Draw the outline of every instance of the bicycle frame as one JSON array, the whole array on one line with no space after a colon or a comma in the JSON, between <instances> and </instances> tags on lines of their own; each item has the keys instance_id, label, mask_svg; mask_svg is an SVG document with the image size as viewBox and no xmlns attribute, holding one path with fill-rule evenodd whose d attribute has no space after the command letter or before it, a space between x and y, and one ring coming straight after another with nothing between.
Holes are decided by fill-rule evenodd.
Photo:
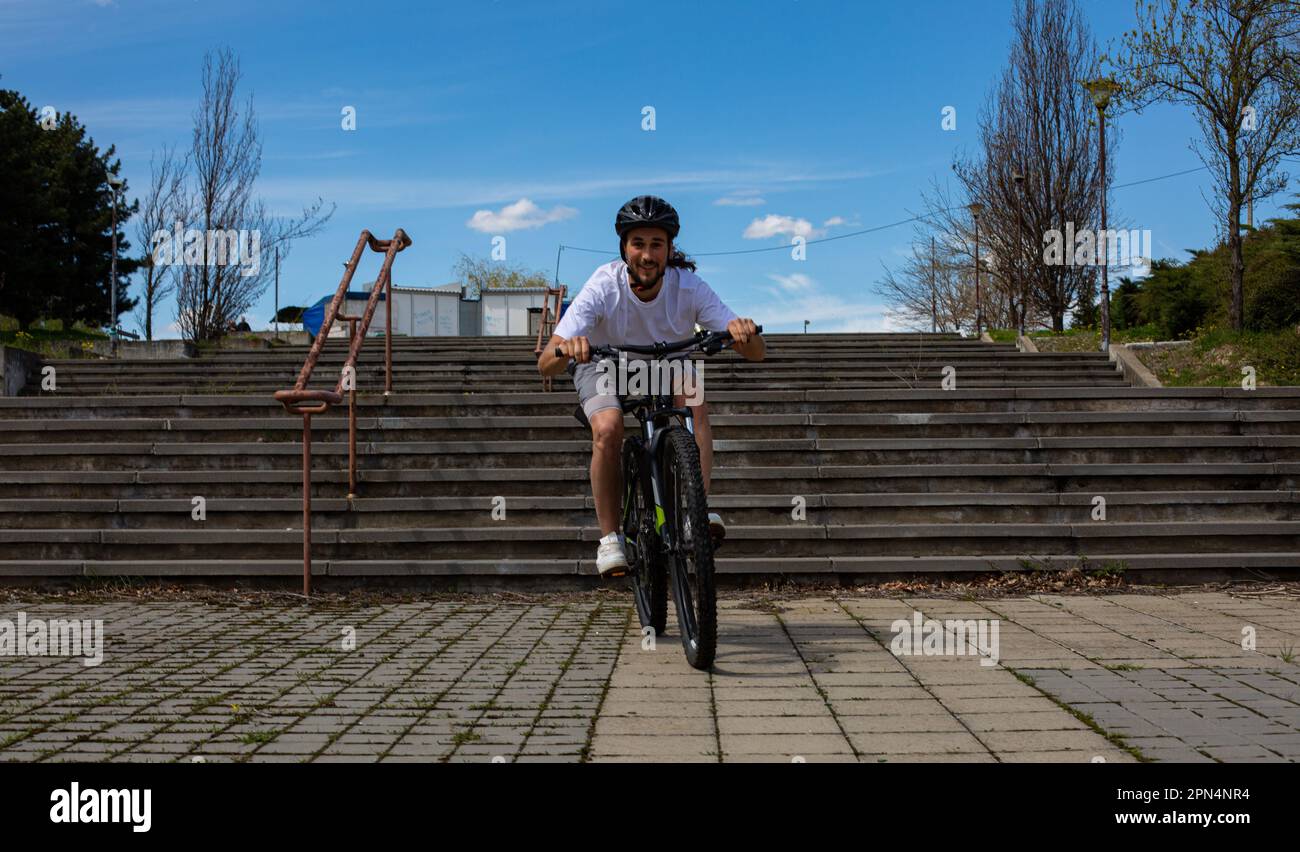
<instances>
[{"instance_id":1,"label":"bicycle frame","mask_svg":"<svg viewBox=\"0 0 1300 852\"><path fill-rule=\"evenodd\" d=\"M639 438L632 438L637 442L642 464L641 469L649 471L649 482L640 483L642 488L649 487L645 494L646 504L654 506L655 530L660 537L666 552L671 553L675 544L665 530L675 528L669 521L675 522L676 518L668 518L664 508L662 475L657 462L660 446L673 417L680 417L687 431L694 435L693 418L688 407L674 407L672 398L665 395L652 395L624 401L623 410L634 414L638 421L641 434ZM625 495L622 508L622 521L625 529L631 507L632 488L635 483L625 483Z\"/></svg>"}]
</instances>

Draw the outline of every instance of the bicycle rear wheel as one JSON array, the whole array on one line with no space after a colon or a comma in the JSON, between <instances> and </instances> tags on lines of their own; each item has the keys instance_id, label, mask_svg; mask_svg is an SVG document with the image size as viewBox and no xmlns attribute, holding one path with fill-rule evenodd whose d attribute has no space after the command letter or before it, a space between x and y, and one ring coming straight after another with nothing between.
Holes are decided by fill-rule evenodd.
<instances>
[{"instance_id":1,"label":"bicycle rear wheel","mask_svg":"<svg viewBox=\"0 0 1300 852\"><path fill-rule=\"evenodd\" d=\"M668 559L672 575L673 596L684 649L689 665L705 671L712 666L716 653L717 631L716 596L712 542L709 533L708 513L696 443L693 435L683 427L671 427L662 442L660 461L671 543Z\"/></svg>"},{"instance_id":2,"label":"bicycle rear wheel","mask_svg":"<svg viewBox=\"0 0 1300 852\"><path fill-rule=\"evenodd\" d=\"M639 620L642 627L652 626L656 635L662 635L666 630L667 607L667 577L657 532L654 523L655 518L653 501L648 497L649 488L648 477L643 465L642 444L639 439L630 439L624 442L622 464L624 491L623 530L626 554L631 571L634 596Z\"/></svg>"}]
</instances>

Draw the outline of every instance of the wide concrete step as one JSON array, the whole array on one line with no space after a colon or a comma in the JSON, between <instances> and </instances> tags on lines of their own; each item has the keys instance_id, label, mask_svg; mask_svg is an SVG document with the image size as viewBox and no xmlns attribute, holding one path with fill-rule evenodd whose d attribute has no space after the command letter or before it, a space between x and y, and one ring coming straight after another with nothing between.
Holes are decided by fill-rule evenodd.
<instances>
[{"instance_id":1,"label":"wide concrete step","mask_svg":"<svg viewBox=\"0 0 1300 852\"><path fill-rule=\"evenodd\" d=\"M1252 391L1230 388L1007 388L936 390L783 390L719 391L709 395L710 412L717 414L875 414L924 420L927 415L963 414L1196 412L1201 411L1278 412L1300 410L1300 388L1262 387ZM68 396L0 397L0 420L109 417L185 419L192 418L282 416L294 420L271 395L179 394L128 396ZM554 392L452 394L358 394L358 416L407 417L570 416L577 401L571 390L557 384Z\"/></svg>"},{"instance_id":2,"label":"wide concrete step","mask_svg":"<svg viewBox=\"0 0 1300 852\"><path fill-rule=\"evenodd\" d=\"M1081 357L1073 353L1050 353L988 352L981 350L927 350L919 355L914 352L835 352L813 351L798 353L770 348L763 362L750 362L730 352L712 356L691 356L694 362L706 365L706 372L714 370L739 374L781 372L852 372L860 370L935 368L949 364L988 369L1104 368L1113 371L1117 368L1104 354ZM219 374L224 375L298 375L304 360L285 357L246 356L240 359L178 359L153 361L63 360L55 361L59 373L142 376ZM433 372L473 375L486 374L536 374L536 358L531 352L491 357L477 356L467 359L466 353L453 352L439 355L404 354L394 360L394 374ZM316 362L315 372L337 374L347 359L345 352L327 353ZM356 365L359 373L384 374L384 363L381 353L364 353Z\"/></svg>"},{"instance_id":3,"label":"wide concrete step","mask_svg":"<svg viewBox=\"0 0 1300 852\"><path fill-rule=\"evenodd\" d=\"M909 376L867 375L816 377L807 375L787 376L748 376L740 378L707 375L700 386L707 397L718 392L742 393L746 390L811 390L834 389L848 390L944 388L944 377L938 370ZM57 390L42 395L79 394L84 395L171 394L272 394L295 385L290 376L280 380L219 379L213 376L203 380L181 379L169 382L146 379L81 379L65 377L57 383ZM1057 372L967 371L953 374L961 388L1127 388L1127 381L1114 372ZM469 379L445 379L433 377L394 382L394 388L418 389L423 393L526 393L539 388L539 376L522 379L491 379L484 377ZM355 386L362 393L383 389L382 376L369 381L360 376ZM338 380L314 377L309 387L316 390L333 390Z\"/></svg>"},{"instance_id":4,"label":"wide concrete step","mask_svg":"<svg viewBox=\"0 0 1300 852\"><path fill-rule=\"evenodd\" d=\"M1300 521L1243 521L1128 523L1110 521L1072 524L938 524L782 525L728 526L726 556L778 559L869 556L973 556L1011 552L1083 555L1096 558L1123 553L1300 552ZM17 560L146 560L157 557L161 547L174 559L289 559L301 554L301 529L0 529L0 545L7 557ZM332 529L312 528L313 556L326 559L469 559L490 557L506 559L592 559L600 531L594 527L480 527Z\"/></svg>"},{"instance_id":5,"label":"wide concrete step","mask_svg":"<svg viewBox=\"0 0 1300 852\"><path fill-rule=\"evenodd\" d=\"M944 349L933 349L920 353L894 352L840 352L810 351L801 353L770 348L762 362L750 362L730 352L711 356L693 355L692 360L714 369L739 372L793 370L849 370L872 368L908 369L920 365L960 364L981 367L1015 367L1041 369L1047 367L1083 368L1102 365L1114 371L1115 365L1104 355L1081 358L1073 355L1053 353L1034 354ZM217 360L207 358L155 361L59 360L60 372L113 373L142 375L199 373L203 368L223 374L264 373L298 373L303 365L302 359L257 357ZM535 372L537 358L530 352L495 356L476 356L453 352L442 355L404 354L394 358L394 371L438 371L470 374L500 372ZM382 372L384 368L382 353L363 352L356 364L358 371ZM319 358L314 369L336 373L348 357L341 351Z\"/></svg>"},{"instance_id":6,"label":"wide concrete step","mask_svg":"<svg viewBox=\"0 0 1300 852\"><path fill-rule=\"evenodd\" d=\"M716 439L990 438L1269 435L1300 435L1300 410L1261 411L1224 409L1195 411L946 413L752 414L711 414ZM101 443L113 439L128 442L252 442L297 440L301 435L301 421L278 411L262 417L35 417L0 419L0 444L58 442ZM525 416L393 417L357 416L358 441L457 441L487 435L503 440L581 440L590 434L570 414ZM313 418L313 441L346 441L349 422L340 410ZM624 426L635 429L636 421L629 414Z\"/></svg>"},{"instance_id":7,"label":"wide concrete step","mask_svg":"<svg viewBox=\"0 0 1300 852\"><path fill-rule=\"evenodd\" d=\"M1170 552L1164 553L1114 553L1100 559L1083 555L1034 552L1023 555L1004 553L969 556L875 556L774 558L718 556L715 565L722 585L797 579L877 581L926 575L974 576L991 573L1071 570L1116 573L1139 582L1178 582L1184 578L1235 577L1248 572L1293 570L1300 555L1295 552ZM503 579L552 581L566 587L630 589L629 580L598 580L594 559L360 559L315 559L312 564L313 588L345 587L389 582L405 586L423 583L433 588L500 588L494 583ZM265 579L294 583L304 574L301 559L153 559L128 561L66 560L0 560L0 578L10 580L56 580L89 577L130 577L233 581Z\"/></svg>"},{"instance_id":8,"label":"wide concrete step","mask_svg":"<svg viewBox=\"0 0 1300 852\"><path fill-rule=\"evenodd\" d=\"M1082 358L1068 354L1052 353L1034 354L977 350L927 349L924 353L827 351L795 352L770 348L762 362L750 362L730 352L709 356L687 356L711 369L745 372L754 371L883 368L907 369L920 365L956 364L989 367L1054 367L1081 368L1099 366L1116 369L1105 355ZM304 360L285 357L248 356L239 360L202 358L149 361L61 360L54 362L63 371L149 375L165 373L194 374L205 368L225 375L254 372L298 374ZM537 358L531 353L511 353L485 356L454 352L441 355L404 354L394 357L394 371L436 371L472 374L487 372L535 372ZM358 371L382 372L385 365L382 352L363 352L356 364ZM313 370L336 373L348 357L342 350L319 358Z\"/></svg>"},{"instance_id":9,"label":"wide concrete step","mask_svg":"<svg viewBox=\"0 0 1300 852\"><path fill-rule=\"evenodd\" d=\"M1103 495L1034 493L903 493L794 495L786 494L714 494L709 503L729 524L795 526L808 524L837 526L873 523L1017 523L1062 524L1093 522L1193 522L1210 518L1231 521L1300 521L1300 491L1237 491L1111 492ZM194 498L84 498L0 499L0 529L290 529L302 526L301 497L216 497L202 500L202 520L196 518ZM484 495L480 496L407 498L327 497L313 499L313 527L323 529L558 526L593 527L596 522L591 496L517 495ZM1104 510L1096 500L1104 497Z\"/></svg>"},{"instance_id":10,"label":"wide concrete step","mask_svg":"<svg viewBox=\"0 0 1300 852\"><path fill-rule=\"evenodd\" d=\"M952 464L937 468L915 465L777 466L762 468L716 468L713 474L713 494L780 493L799 495L914 492L1035 493L1202 490L1289 490L1300 486L1300 463L1296 462L1204 464ZM0 498L14 499L72 497L123 498L136 497L280 497L301 493L301 471L293 469L265 470L70 470L0 471ZM420 497L527 494L586 495L590 487L586 467L516 467L512 468L374 469L358 470L359 492L367 497ZM326 466L319 461L312 473L312 490L315 497L346 497L347 475L344 465Z\"/></svg>"},{"instance_id":11,"label":"wide concrete step","mask_svg":"<svg viewBox=\"0 0 1300 852\"><path fill-rule=\"evenodd\" d=\"M1300 462L1300 435L1264 435L1260 436L1133 436L1121 442L1105 437L854 439L792 439L714 440L714 454L720 468L884 466L911 465L936 471L951 465L1203 464L1207 465ZM66 443L0 444L0 470L145 471L172 470L258 470L301 469L302 445L287 441L234 443ZM584 469L592 457L589 439L564 441L376 441L357 444L357 467L365 471L394 470L488 469L565 466ZM332 457L348 457L348 443L312 441L312 456L327 465Z\"/></svg>"},{"instance_id":12,"label":"wide concrete step","mask_svg":"<svg viewBox=\"0 0 1300 852\"><path fill-rule=\"evenodd\" d=\"M718 392L736 392L774 390L812 390L943 389L943 377L936 373L917 376L860 375L840 378L800 377L749 377L742 379L708 376L699 387L707 398ZM95 396L179 394L272 394L295 384L290 376L282 380L207 379L203 380L179 380L167 383L67 378L59 382L55 394ZM1012 372L962 373L957 380L961 389L1026 388L1127 388L1123 378L1109 373L1013 373ZM524 393L540 389L540 378L526 379L492 379L474 380L433 378L394 383L394 388L404 393ZM359 377L356 388L362 393L382 391L384 383L381 376L371 382ZM333 390L337 380L314 380L311 388Z\"/></svg>"}]
</instances>

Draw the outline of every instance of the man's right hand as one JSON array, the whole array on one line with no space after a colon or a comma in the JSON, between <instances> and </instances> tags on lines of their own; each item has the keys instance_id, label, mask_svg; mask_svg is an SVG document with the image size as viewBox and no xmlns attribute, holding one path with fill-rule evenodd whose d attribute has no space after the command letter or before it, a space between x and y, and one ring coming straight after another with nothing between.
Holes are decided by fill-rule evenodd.
<instances>
[{"instance_id":1,"label":"man's right hand","mask_svg":"<svg viewBox=\"0 0 1300 852\"><path fill-rule=\"evenodd\" d=\"M588 363L591 358L591 347L587 337L579 336L566 340L554 334L539 354L538 369L542 376L555 376L566 371L570 357L580 363Z\"/></svg>"},{"instance_id":2,"label":"man's right hand","mask_svg":"<svg viewBox=\"0 0 1300 852\"><path fill-rule=\"evenodd\" d=\"M588 338L583 335L568 339L557 347L563 353L566 358L572 358L580 364L588 363L591 359L591 347Z\"/></svg>"}]
</instances>

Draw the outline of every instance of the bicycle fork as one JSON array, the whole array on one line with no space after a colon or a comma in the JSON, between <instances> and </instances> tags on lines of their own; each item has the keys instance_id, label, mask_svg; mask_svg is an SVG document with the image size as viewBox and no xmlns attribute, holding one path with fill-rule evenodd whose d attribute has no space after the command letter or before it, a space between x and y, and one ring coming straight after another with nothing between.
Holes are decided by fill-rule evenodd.
<instances>
[{"instance_id":1,"label":"bicycle fork","mask_svg":"<svg viewBox=\"0 0 1300 852\"><path fill-rule=\"evenodd\" d=\"M635 488L641 488L648 505L653 506L655 531L662 545L661 549L670 559L670 564L675 565L679 563L674 557L678 544L675 538L676 517L669 518L665 507L668 502L664 498L664 485L658 463L660 435L664 430L656 428L652 421L646 419L642 421L644 437L638 441L638 455L642 458L637 470L642 478L646 476L645 466L648 460L649 489L646 493L644 480L640 483L624 483L625 495L623 509L623 529L626 530ZM687 432L694 438L693 419L687 410L677 410L673 412L681 415ZM694 565L688 561L688 571L694 574ZM640 543L632 539L633 546L640 547Z\"/></svg>"}]
</instances>

